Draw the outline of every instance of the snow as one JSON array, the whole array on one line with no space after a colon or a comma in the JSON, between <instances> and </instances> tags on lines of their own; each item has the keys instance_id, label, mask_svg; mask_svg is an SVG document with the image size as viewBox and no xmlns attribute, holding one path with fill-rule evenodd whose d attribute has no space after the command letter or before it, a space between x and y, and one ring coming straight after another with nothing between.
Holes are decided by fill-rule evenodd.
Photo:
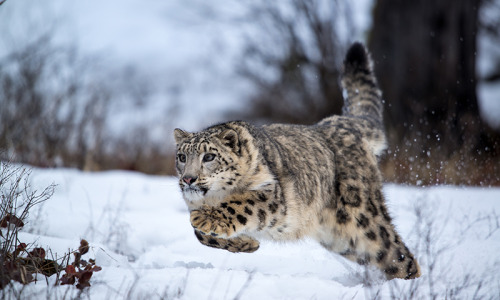
<instances>
[{"instance_id":1,"label":"snow","mask_svg":"<svg viewBox=\"0 0 500 300\"><path fill-rule=\"evenodd\" d=\"M500 216L500 188L471 188L447 186L423 187L411 187L389 184L384 187L390 212L403 238L417 257L422 267L422 277L412 281L397 280L385 281L377 270L364 268L324 249L312 240L284 243L263 242L259 250L251 254L235 254L201 245L194 236L189 220L189 215L178 188L176 178L146 175L122 171L87 173L69 169L33 169L31 180L33 190L40 190L52 183L57 184L55 194L31 215L20 237L21 241L49 249L54 257L61 257L71 249L76 249L82 237L89 241L91 249L84 258L95 258L102 271L95 273L90 282L92 286L84 292L92 299L158 298L186 299L365 299L377 294L384 298L394 295L398 298L407 297L414 286L418 287L417 298L431 298L431 294L442 298L461 286L460 298L473 298L479 281L483 280L478 295L489 298L498 295L499 274L494 270L500 266ZM78 295L78 290L71 286L52 287L51 283L55 280L52 275L47 286L45 279L27 286L22 295ZM425 236L431 236L431 243L425 243ZM433 271L428 270L434 259Z\"/></svg>"}]
</instances>

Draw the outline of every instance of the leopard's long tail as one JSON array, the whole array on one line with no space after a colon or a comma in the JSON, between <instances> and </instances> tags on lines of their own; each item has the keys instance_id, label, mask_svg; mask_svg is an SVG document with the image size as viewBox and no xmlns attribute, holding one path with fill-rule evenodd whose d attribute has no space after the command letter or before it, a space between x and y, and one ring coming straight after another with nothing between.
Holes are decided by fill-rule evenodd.
<instances>
[{"instance_id":1,"label":"leopard's long tail","mask_svg":"<svg viewBox=\"0 0 500 300\"><path fill-rule=\"evenodd\" d=\"M347 116L362 117L376 122L376 126L382 126L383 111L383 107L381 99L381 92L378 86L376 78L373 71L373 63L370 55L364 46L360 43L356 42L349 48L344 61L344 69L341 82L343 87L344 99L343 115Z\"/></svg>"},{"instance_id":2,"label":"leopard's long tail","mask_svg":"<svg viewBox=\"0 0 500 300\"><path fill-rule=\"evenodd\" d=\"M354 43L347 52L344 62L344 69L341 82L343 89L344 99L343 116L359 118L360 124L364 124L364 130L362 130L363 139L367 142L375 155L380 155L387 146L387 142L383 125L383 106L381 98L382 94L378 86L377 82L373 69L373 62L368 51L361 43Z\"/></svg>"}]
</instances>

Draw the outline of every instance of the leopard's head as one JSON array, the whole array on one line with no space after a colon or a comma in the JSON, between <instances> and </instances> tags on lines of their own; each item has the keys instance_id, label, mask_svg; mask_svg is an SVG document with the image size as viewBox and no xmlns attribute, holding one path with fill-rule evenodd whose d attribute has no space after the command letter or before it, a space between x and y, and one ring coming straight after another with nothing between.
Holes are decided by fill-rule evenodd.
<instances>
[{"instance_id":1,"label":"leopard's head","mask_svg":"<svg viewBox=\"0 0 500 300\"><path fill-rule=\"evenodd\" d=\"M242 175L242 168L245 164L241 149L241 142L237 132L232 129L226 128L224 129L208 129L200 132L192 133L184 131L180 129L174 129L174 135L177 149L176 158L176 168L179 178L179 184L185 200L188 204L200 201L206 197L217 198L222 198L237 187Z\"/></svg>"}]
</instances>

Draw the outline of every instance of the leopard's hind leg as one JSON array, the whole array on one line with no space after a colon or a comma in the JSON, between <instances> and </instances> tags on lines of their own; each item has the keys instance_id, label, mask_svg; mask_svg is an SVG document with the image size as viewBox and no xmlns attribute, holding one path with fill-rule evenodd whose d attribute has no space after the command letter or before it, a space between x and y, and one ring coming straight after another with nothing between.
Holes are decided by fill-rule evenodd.
<instances>
[{"instance_id":1,"label":"leopard's hind leg","mask_svg":"<svg viewBox=\"0 0 500 300\"><path fill-rule=\"evenodd\" d=\"M391 218L388 214L381 191L381 186L375 186L370 190L352 186L339 187L341 200L336 207L326 208L320 215L320 230L318 237L321 244L326 248L362 265L374 265L385 273L388 279L398 278L411 279L420 277L420 268L413 255L402 241L391 222Z\"/></svg>"}]
</instances>

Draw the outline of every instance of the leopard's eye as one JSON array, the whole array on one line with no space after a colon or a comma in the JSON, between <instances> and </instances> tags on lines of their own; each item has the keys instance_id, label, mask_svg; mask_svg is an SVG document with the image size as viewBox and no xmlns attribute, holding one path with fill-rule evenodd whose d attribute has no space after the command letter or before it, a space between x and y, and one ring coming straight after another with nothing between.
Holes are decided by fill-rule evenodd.
<instances>
[{"instance_id":1,"label":"leopard's eye","mask_svg":"<svg viewBox=\"0 0 500 300\"><path fill-rule=\"evenodd\" d=\"M203 162L209 162L214 160L216 156L215 154L209 153L207 155L206 153L203 157Z\"/></svg>"},{"instance_id":2,"label":"leopard's eye","mask_svg":"<svg viewBox=\"0 0 500 300\"><path fill-rule=\"evenodd\" d=\"M186 155L184 154L178 154L177 156L178 160L182 163L185 163L186 161Z\"/></svg>"}]
</instances>

